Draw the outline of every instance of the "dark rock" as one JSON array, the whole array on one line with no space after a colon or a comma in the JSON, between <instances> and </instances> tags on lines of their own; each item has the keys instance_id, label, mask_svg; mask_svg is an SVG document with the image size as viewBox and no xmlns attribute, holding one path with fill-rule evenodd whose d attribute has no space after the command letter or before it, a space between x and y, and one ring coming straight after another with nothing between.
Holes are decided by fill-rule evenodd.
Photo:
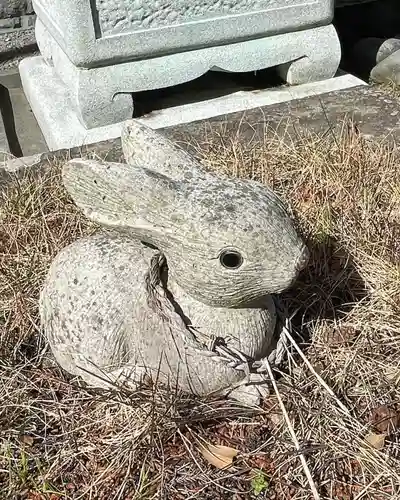
<instances>
[{"instance_id":1,"label":"dark rock","mask_svg":"<svg viewBox=\"0 0 400 500\"><path fill-rule=\"evenodd\" d=\"M400 50L393 53L374 67L371 72L371 77L372 81L380 83L386 83L393 84L400 87Z\"/></svg>"},{"instance_id":2,"label":"dark rock","mask_svg":"<svg viewBox=\"0 0 400 500\"><path fill-rule=\"evenodd\" d=\"M387 39L387 40L379 38L364 38L355 44L351 54L353 71L359 76L366 79L370 77L371 70L379 63L398 50L400 50L400 39L394 38Z\"/></svg>"},{"instance_id":3,"label":"dark rock","mask_svg":"<svg viewBox=\"0 0 400 500\"><path fill-rule=\"evenodd\" d=\"M400 32L400 4L399 0L379 0L363 2L352 0L351 4L345 3L337 2L335 11L334 24L338 32L341 42L343 55L342 66L346 71L352 72L352 59L351 55L353 48L358 41L364 38L380 38L384 39L393 38Z\"/></svg>"}]
</instances>

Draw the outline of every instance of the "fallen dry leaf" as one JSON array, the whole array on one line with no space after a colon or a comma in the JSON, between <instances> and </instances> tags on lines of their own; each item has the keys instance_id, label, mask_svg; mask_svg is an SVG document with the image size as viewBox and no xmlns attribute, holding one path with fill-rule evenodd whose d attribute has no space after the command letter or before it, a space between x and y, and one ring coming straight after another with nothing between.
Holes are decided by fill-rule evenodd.
<instances>
[{"instance_id":1,"label":"fallen dry leaf","mask_svg":"<svg viewBox=\"0 0 400 500\"><path fill-rule=\"evenodd\" d=\"M45 497L40 493L32 491L31 491L28 493L27 500L45 500Z\"/></svg>"},{"instance_id":2,"label":"fallen dry leaf","mask_svg":"<svg viewBox=\"0 0 400 500\"><path fill-rule=\"evenodd\" d=\"M374 448L378 450L384 449L386 434L376 434L372 432L370 432L365 438L365 442L366 442Z\"/></svg>"},{"instance_id":3,"label":"fallen dry leaf","mask_svg":"<svg viewBox=\"0 0 400 500\"><path fill-rule=\"evenodd\" d=\"M222 469L231 466L233 462L233 459L238 455L238 450L227 446L219 445L214 445L205 443L200 445L200 451L204 458L211 464L220 469Z\"/></svg>"},{"instance_id":4,"label":"fallen dry leaf","mask_svg":"<svg viewBox=\"0 0 400 500\"><path fill-rule=\"evenodd\" d=\"M254 456L250 457L250 463L252 467L266 471L271 475L272 475L275 470L275 468L273 460L268 456L264 455L260 455L258 456Z\"/></svg>"},{"instance_id":5,"label":"fallen dry leaf","mask_svg":"<svg viewBox=\"0 0 400 500\"><path fill-rule=\"evenodd\" d=\"M28 435L23 435L20 437L20 441L24 444L28 446L32 446L34 443L34 438L32 436Z\"/></svg>"},{"instance_id":6,"label":"fallen dry leaf","mask_svg":"<svg viewBox=\"0 0 400 500\"><path fill-rule=\"evenodd\" d=\"M278 426L282 424L284 420L282 414L274 413L272 413L268 415L268 417L272 424L277 427Z\"/></svg>"},{"instance_id":7,"label":"fallen dry leaf","mask_svg":"<svg viewBox=\"0 0 400 500\"><path fill-rule=\"evenodd\" d=\"M395 385L398 385L400 382L400 371L398 368L394 367L387 367L385 371L386 378Z\"/></svg>"},{"instance_id":8,"label":"fallen dry leaf","mask_svg":"<svg viewBox=\"0 0 400 500\"><path fill-rule=\"evenodd\" d=\"M390 408L386 405L380 405L372 410L370 418L370 422L375 428L378 432L389 434L393 432L399 424L399 416L398 412Z\"/></svg>"}]
</instances>

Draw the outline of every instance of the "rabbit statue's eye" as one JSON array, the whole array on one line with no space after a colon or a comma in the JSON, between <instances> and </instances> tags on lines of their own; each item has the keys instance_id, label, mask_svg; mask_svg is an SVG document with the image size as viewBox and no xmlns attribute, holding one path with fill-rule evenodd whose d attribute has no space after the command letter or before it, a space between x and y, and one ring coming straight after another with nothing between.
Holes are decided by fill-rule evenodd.
<instances>
[{"instance_id":1,"label":"rabbit statue's eye","mask_svg":"<svg viewBox=\"0 0 400 500\"><path fill-rule=\"evenodd\" d=\"M237 269L241 266L243 262L243 257L238 251L230 249L222 251L219 257L220 262L222 266L228 269L233 269L231 270Z\"/></svg>"}]
</instances>

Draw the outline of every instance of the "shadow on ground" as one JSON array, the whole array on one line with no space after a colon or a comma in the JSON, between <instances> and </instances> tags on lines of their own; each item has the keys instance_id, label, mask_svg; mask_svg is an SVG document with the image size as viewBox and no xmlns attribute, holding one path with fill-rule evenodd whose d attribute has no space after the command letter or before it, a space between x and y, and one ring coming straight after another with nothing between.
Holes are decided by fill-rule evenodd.
<instances>
[{"instance_id":1,"label":"shadow on ground","mask_svg":"<svg viewBox=\"0 0 400 500\"><path fill-rule=\"evenodd\" d=\"M368 293L365 282L358 272L352 256L343 249L334 239L328 237L323 241L309 241L310 257L309 265L300 275L295 285L281 296L280 301L292 319L291 323L299 344L306 344L311 341L313 326L318 322L330 321L334 324L348 315L359 302L368 300Z\"/></svg>"},{"instance_id":2,"label":"shadow on ground","mask_svg":"<svg viewBox=\"0 0 400 500\"><path fill-rule=\"evenodd\" d=\"M283 81L279 77L275 69L272 68L256 72L236 73L210 71L196 79L182 84L171 87L137 93L133 95L135 109L133 118L137 118L157 111L179 105L191 104L228 95L240 91L257 91L282 85Z\"/></svg>"}]
</instances>

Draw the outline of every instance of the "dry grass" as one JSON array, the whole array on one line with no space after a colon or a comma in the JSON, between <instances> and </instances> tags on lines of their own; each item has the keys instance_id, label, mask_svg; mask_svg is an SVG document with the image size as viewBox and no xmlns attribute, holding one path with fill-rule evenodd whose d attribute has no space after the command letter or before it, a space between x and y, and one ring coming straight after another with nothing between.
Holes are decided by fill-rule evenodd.
<instances>
[{"instance_id":1,"label":"dry grass","mask_svg":"<svg viewBox=\"0 0 400 500\"><path fill-rule=\"evenodd\" d=\"M295 447L274 395L256 415L225 401L200 401L156 387L136 393L119 392L109 393L85 389L55 367L40 334L37 317L37 295L51 259L64 245L97 229L82 218L63 191L59 177L59 165L54 164L36 178L27 174L5 196L0 214L0 402L0 498L60 499L240 499L256 498L257 487L262 490L258 498L309 499L312 495ZM253 178L273 186L289 203L312 252L311 264L281 301L292 317L292 333L314 369L336 396L332 397L298 354L289 347L284 367L276 375L281 396L321 499L396 499L400 497L399 429L400 391L400 170L396 152L386 144L368 144L351 128L344 128L339 137L303 137L291 143L270 135L244 144L222 129L208 133L202 146L190 145L208 167L237 176ZM215 470L201 458L196 443L201 439L238 448L241 453L231 470ZM386 435L383 449L370 447L364 438L370 433Z\"/></svg>"},{"instance_id":2,"label":"dry grass","mask_svg":"<svg viewBox=\"0 0 400 500\"><path fill-rule=\"evenodd\" d=\"M380 89L390 95L390 97L395 98L399 98L400 96L400 87L393 81L391 81L387 83L383 83L369 82L371 86L372 85Z\"/></svg>"}]
</instances>

